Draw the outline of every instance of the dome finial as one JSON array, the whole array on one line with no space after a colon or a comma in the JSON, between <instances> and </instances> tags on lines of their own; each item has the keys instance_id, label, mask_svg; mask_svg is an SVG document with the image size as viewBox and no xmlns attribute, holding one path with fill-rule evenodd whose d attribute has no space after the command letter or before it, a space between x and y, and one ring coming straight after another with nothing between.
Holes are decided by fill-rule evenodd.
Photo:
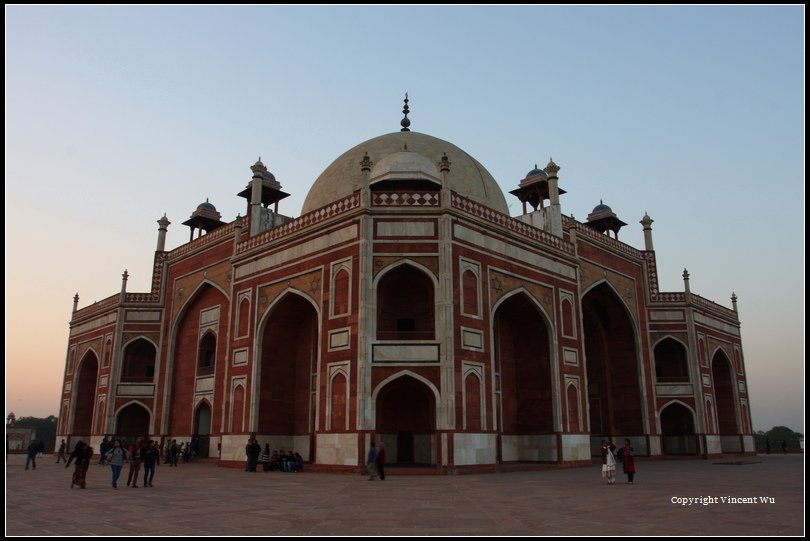
<instances>
[{"instance_id":1,"label":"dome finial","mask_svg":"<svg viewBox=\"0 0 810 541\"><path fill-rule=\"evenodd\" d=\"M405 95L403 111L404 117L400 123L402 127L401 131L405 132L409 131L410 121L407 117L409 113L409 108L408 104L409 100L408 98L408 94L406 91Z\"/></svg>"}]
</instances>

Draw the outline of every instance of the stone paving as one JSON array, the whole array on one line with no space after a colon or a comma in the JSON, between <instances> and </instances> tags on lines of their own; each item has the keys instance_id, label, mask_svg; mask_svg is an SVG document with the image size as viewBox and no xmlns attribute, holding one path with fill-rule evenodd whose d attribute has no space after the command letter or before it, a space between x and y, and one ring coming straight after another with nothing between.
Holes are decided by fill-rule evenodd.
<instances>
[{"instance_id":1,"label":"stone paving","mask_svg":"<svg viewBox=\"0 0 810 541\"><path fill-rule=\"evenodd\" d=\"M126 488L126 464L118 490L111 489L110 467L90 466L87 490L69 489L72 470L54 464L52 456L38 461L38 469L25 471L23 455L8 457L6 473L6 535L392 535L688 535L804 535L804 455L778 455L710 460L637 460L636 484L626 485L622 473L613 487L602 483L599 466L559 470L451 476L389 475L385 481L368 482L363 476L316 473L251 473L209 464L181 464L180 468L158 467L154 488ZM672 503L672 497L754 497L758 503L719 503L685 506ZM775 503L760 503L760 497L773 498ZM737 461L744 464L716 464Z\"/></svg>"}]
</instances>

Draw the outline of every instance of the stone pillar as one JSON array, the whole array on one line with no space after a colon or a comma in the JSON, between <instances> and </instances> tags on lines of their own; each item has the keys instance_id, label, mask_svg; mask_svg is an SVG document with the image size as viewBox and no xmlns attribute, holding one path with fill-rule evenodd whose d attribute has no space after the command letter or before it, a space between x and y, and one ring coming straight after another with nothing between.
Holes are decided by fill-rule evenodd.
<instances>
[{"instance_id":1,"label":"stone pillar","mask_svg":"<svg viewBox=\"0 0 810 541\"><path fill-rule=\"evenodd\" d=\"M163 217L158 220L159 228L158 238L156 251L160 252L165 251L165 245L167 230L168 227L171 223L167 218L166 214L164 213Z\"/></svg>"},{"instance_id":2,"label":"stone pillar","mask_svg":"<svg viewBox=\"0 0 810 541\"><path fill-rule=\"evenodd\" d=\"M79 299L79 295L80 294L76 293L73 298L73 302L72 313L75 313L77 310Z\"/></svg>"},{"instance_id":3,"label":"stone pillar","mask_svg":"<svg viewBox=\"0 0 810 541\"><path fill-rule=\"evenodd\" d=\"M233 247L234 255L236 255L237 246L241 241L241 237L243 225L243 221L240 215L238 214L235 220L234 227L234 245Z\"/></svg>"},{"instance_id":4,"label":"stone pillar","mask_svg":"<svg viewBox=\"0 0 810 541\"><path fill-rule=\"evenodd\" d=\"M128 276L128 272L125 268L125 270L122 275L122 283L120 295L120 300L122 303L125 301L126 291Z\"/></svg>"},{"instance_id":5,"label":"stone pillar","mask_svg":"<svg viewBox=\"0 0 810 541\"><path fill-rule=\"evenodd\" d=\"M684 282L684 286L685 298L688 303L691 296L689 280L690 275L685 267L682 275Z\"/></svg>"},{"instance_id":6,"label":"stone pillar","mask_svg":"<svg viewBox=\"0 0 810 541\"><path fill-rule=\"evenodd\" d=\"M562 219L561 208L559 198L558 176L557 174L560 168L551 158L549 162L544 170L548 176L549 197L550 203L547 215L548 219L547 230L552 234L558 237L562 238L563 234L562 225Z\"/></svg>"},{"instance_id":7,"label":"stone pillar","mask_svg":"<svg viewBox=\"0 0 810 541\"><path fill-rule=\"evenodd\" d=\"M732 306L735 313L738 313L738 307L737 303L738 297L737 299L736 293L733 292L731 296Z\"/></svg>"},{"instance_id":8,"label":"stone pillar","mask_svg":"<svg viewBox=\"0 0 810 541\"><path fill-rule=\"evenodd\" d=\"M651 224L655 221L651 219L645 211L645 215L639 223L642 224L646 251L654 251L653 245L652 232Z\"/></svg>"}]
</instances>

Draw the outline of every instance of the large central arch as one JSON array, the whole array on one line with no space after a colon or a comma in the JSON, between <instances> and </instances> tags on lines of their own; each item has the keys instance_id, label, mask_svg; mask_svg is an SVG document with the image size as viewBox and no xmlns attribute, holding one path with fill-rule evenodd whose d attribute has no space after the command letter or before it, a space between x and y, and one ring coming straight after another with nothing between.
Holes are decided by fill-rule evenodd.
<instances>
[{"instance_id":1,"label":"large central arch","mask_svg":"<svg viewBox=\"0 0 810 541\"><path fill-rule=\"evenodd\" d=\"M592 442L592 449L598 451L600 439L605 436L613 438L640 437L644 435L643 406L636 343L635 326L624 305L615 292L606 282L602 282L587 292L583 297L582 304L588 385L588 396Z\"/></svg>"},{"instance_id":2,"label":"large central arch","mask_svg":"<svg viewBox=\"0 0 810 541\"><path fill-rule=\"evenodd\" d=\"M718 349L713 356L711 365L715 396L715 403L717 415L717 426L721 441L722 452L741 452L742 450L739 434L735 405L733 369L729 359L722 349Z\"/></svg>"},{"instance_id":3,"label":"large central arch","mask_svg":"<svg viewBox=\"0 0 810 541\"><path fill-rule=\"evenodd\" d=\"M551 348L549 326L536 304L525 292L518 292L504 300L496 307L493 320L495 371L499 375L500 391L498 424L501 435L500 456L501 461L543 461L556 460L556 456L547 452L554 447L549 438L554 432L554 411L553 380L551 368Z\"/></svg>"},{"instance_id":4,"label":"large central arch","mask_svg":"<svg viewBox=\"0 0 810 541\"><path fill-rule=\"evenodd\" d=\"M437 453L435 433L436 419L436 399L434 391L423 382L409 375L400 375L382 386L376 394L376 431L380 440L386 443L386 461L398 465L435 465Z\"/></svg>"},{"instance_id":5,"label":"large central arch","mask_svg":"<svg viewBox=\"0 0 810 541\"><path fill-rule=\"evenodd\" d=\"M272 438L271 446L288 450L293 449L310 461L314 461L314 440L311 436L314 430L316 409L315 398L319 335L318 314L309 300L296 293L288 292L272 309L264 324L259 352L260 366L257 432Z\"/></svg>"}]
</instances>

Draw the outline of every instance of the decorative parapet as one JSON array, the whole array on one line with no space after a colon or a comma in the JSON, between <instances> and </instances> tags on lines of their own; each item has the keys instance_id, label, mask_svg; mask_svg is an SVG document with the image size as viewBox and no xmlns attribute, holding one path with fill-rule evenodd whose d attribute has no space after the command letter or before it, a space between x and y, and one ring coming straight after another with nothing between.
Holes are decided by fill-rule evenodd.
<instances>
[{"instance_id":1,"label":"decorative parapet","mask_svg":"<svg viewBox=\"0 0 810 541\"><path fill-rule=\"evenodd\" d=\"M120 294L117 293L100 301L95 302L88 306L78 310L72 315L72 321L89 317L108 311L117 306L120 300Z\"/></svg>"},{"instance_id":2,"label":"decorative parapet","mask_svg":"<svg viewBox=\"0 0 810 541\"><path fill-rule=\"evenodd\" d=\"M360 206L360 192L358 191L349 196L303 215L246 240L238 244L236 253L240 254L277 239L297 232L354 209Z\"/></svg>"},{"instance_id":3,"label":"decorative parapet","mask_svg":"<svg viewBox=\"0 0 810 541\"><path fill-rule=\"evenodd\" d=\"M213 231L176 248L169 252L169 260L175 260L185 255L206 245L234 234L235 225L235 221L218 228ZM243 227L249 227L248 219L243 218Z\"/></svg>"},{"instance_id":4,"label":"decorative parapet","mask_svg":"<svg viewBox=\"0 0 810 541\"><path fill-rule=\"evenodd\" d=\"M581 235L588 238L638 259L643 259L645 252L611 237L596 230L569 217L562 215L564 227L569 228L573 227L577 230L577 235Z\"/></svg>"},{"instance_id":5,"label":"decorative parapet","mask_svg":"<svg viewBox=\"0 0 810 541\"><path fill-rule=\"evenodd\" d=\"M494 210L488 207L456 193L451 192L451 203L452 207L479 218L495 224L526 237L574 256L574 245L554 235L525 223L508 215Z\"/></svg>"},{"instance_id":6,"label":"decorative parapet","mask_svg":"<svg viewBox=\"0 0 810 541\"><path fill-rule=\"evenodd\" d=\"M691 297L693 305L695 305L708 311L732 320L736 322L738 319L737 313L730 309L700 296L692 293Z\"/></svg>"},{"instance_id":7,"label":"decorative parapet","mask_svg":"<svg viewBox=\"0 0 810 541\"><path fill-rule=\"evenodd\" d=\"M397 207L409 206L426 207L436 207L440 206L440 192L420 191L376 191L371 194L372 206Z\"/></svg>"}]
</instances>

